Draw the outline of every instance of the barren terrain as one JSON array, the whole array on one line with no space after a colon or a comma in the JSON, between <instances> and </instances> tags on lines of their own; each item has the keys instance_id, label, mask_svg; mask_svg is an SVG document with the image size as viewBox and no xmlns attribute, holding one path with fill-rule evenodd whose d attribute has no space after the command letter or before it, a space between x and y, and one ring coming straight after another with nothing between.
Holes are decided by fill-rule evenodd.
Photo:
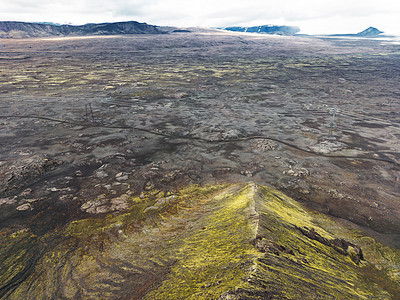
<instances>
[{"instance_id":1,"label":"barren terrain","mask_svg":"<svg viewBox=\"0 0 400 300\"><path fill-rule=\"evenodd\" d=\"M309 208L337 218L338 222L362 230L384 244L400 248L400 84L400 46L387 40L291 37L228 33L197 29L190 33L177 33L162 35L136 35L83 38L61 38L0 40L0 230L4 233L29 231L39 238L60 229L75 220L108 214L116 215L130 208L128 197L146 198L155 190L167 197L185 186L239 182L252 182L273 187L299 201ZM3 296L13 289L3 285ZM337 112L332 122L333 108Z\"/></svg>"}]
</instances>

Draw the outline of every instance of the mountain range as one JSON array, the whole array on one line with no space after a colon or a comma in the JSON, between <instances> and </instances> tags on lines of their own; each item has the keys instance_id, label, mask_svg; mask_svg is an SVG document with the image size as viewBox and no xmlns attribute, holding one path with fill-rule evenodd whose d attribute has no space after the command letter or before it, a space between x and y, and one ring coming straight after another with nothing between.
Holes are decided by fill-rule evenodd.
<instances>
[{"instance_id":1,"label":"mountain range","mask_svg":"<svg viewBox=\"0 0 400 300\"><path fill-rule=\"evenodd\" d=\"M192 32L175 27L162 27L134 21L106 23L100 23L96 24L92 23L83 25L62 25L54 23L42 22L33 23L27 22L5 21L0 21L0 38L21 38L40 37L63 36L78 36L101 35L142 34L162 34L178 32ZM228 31L254 33L284 35L295 35L300 31L300 27L294 26L261 25L250 27L235 26L220 28ZM356 34L335 34L329 36L369 37L376 37L383 33L383 32L374 27L370 27Z\"/></svg>"},{"instance_id":2,"label":"mountain range","mask_svg":"<svg viewBox=\"0 0 400 300\"><path fill-rule=\"evenodd\" d=\"M0 38L22 38L37 37L60 36L76 36L99 35L130 34L160 34L165 33L155 26L144 23L140 23L135 21L109 23L91 24L87 24L78 26L70 25L62 25L47 23L34 23L7 21L0 21Z\"/></svg>"}]
</instances>

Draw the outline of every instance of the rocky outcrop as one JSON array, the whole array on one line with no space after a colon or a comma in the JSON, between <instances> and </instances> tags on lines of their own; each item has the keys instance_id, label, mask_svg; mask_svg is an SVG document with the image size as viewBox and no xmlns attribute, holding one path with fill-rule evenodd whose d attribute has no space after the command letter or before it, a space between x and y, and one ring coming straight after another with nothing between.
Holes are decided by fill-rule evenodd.
<instances>
[{"instance_id":1,"label":"rocky outcrop","mask_svg":"<svg viewBox=\"0 0 400 300\"><path fill-rule=\"evenodd\" d=\"M315 240L334 249L334 250L343 255L349 255L353 261L357 264L364 259L362 251L360 247L354 244L343 239L337 239L339 238L332 239L328 239L323 237L317 232L312 228L310 229L306 227L302 228L298 228L302 234L313 240Z\"/></svg>"},{"instance_id":2,"label":"rocky outcrop","mask_svg":"<svg viewBox=\"0 0 400 300\"><path fill-rule=\"evenodd\" d=\"M242 27L238 26L234 27L228 27L222 28L225 30L239 32L259 33L266 34L288 35L293 35L299 32L300 31L299 27L295 26L287 26L265 25L261 25L263 26L246 27Z\"/></svg>"},{"instance_id":3,"label":"rocky outcrop","mask_svg":"<svg viewBox=\"0 0 400 300\"><path fill-rule=\"evenodd\" d=\"M18 190L22 190L26 186L34 182L37 178L45 173L54 169L62 163L63 161L55 160L45 155L30 155L28 156L22 156L15 159L11 162L8 162L0 165L0 196L7 196Z\"/></svg>"},{"instance_id":4,"label":"rocky outcrop","mask_svg":"<svg viewBox=\"0 0 400 300\"><path fill-rule=\"evenodd\" d=\"M76 36L99 35L139 34L159 34L164 33L155 26L144 23L140 23L135 21L92 24L87 24L78 26L68 25L59 25L43 23L13 22L11 21L0 22L0 38L18 38L39 37L62 36Z\"/></svg>"}]
</instances>

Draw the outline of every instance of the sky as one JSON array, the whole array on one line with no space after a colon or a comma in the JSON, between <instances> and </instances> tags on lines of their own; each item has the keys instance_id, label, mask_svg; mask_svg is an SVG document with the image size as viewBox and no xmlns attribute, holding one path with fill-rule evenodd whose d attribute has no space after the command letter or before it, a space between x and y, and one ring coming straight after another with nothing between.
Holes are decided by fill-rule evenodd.
<instances>
[{"instance_id":1,"label":"sky","mask_svg":"<svg viewBox=\"0 0 400 300\"><path fill-rule=\"evenodd\" d=\"M140 0L0 0L0 21L51 22L78 25L89 23L128 21L132 20L155 25L162 25L184 27L199 26L203 27L248 26L265 25L270 24L299 26L303 34L311 34L356 33L372 26L388 34L400 35L400 0L394 0L273 0Z\"/></svg>"}]
</instances>

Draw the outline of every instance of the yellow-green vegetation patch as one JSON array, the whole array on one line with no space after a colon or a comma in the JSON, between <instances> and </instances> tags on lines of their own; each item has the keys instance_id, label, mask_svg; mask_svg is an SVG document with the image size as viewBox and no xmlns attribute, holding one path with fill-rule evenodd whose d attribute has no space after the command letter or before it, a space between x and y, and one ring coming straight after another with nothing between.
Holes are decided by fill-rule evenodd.
<instances>
[{"instance_id":1,"label":"yellow-green vegetation patch","mask_svg":"<svg viewBox=\"0 0 400 300\"><path fill-rule=\"evenodd\" d=\"M244 279L249 272L254 260L260 253L251 245L250 241L255 238L257 231L257 223L252 221L252 217L255 218L254 203L254 188L247 187L240 190L236 188L232 191L228 190L218 196L218 209L211 215L202 220L203 227L193 232L186 238L176 254L177 263L173 267L169 276L158 289L147 295L148 299L212 299L221 294L242 285Z\"/></svg>"},{"instance_id":2,"label":"yellow-green vegetation patch","mask_svg":"<svg viewBox=\"0 0 400 300\"><path fill-rule=\"evenodd\" d=\"M0 280L1 286L8 281L8 279L18 275L25 267L25 262L31 259L35 255L30 250L30 245L36 241L36 236L32 234L29 230L23 229L15 232L11 232L7 230L0 230L0 267Z\"/></svg>"}]
</instances>

